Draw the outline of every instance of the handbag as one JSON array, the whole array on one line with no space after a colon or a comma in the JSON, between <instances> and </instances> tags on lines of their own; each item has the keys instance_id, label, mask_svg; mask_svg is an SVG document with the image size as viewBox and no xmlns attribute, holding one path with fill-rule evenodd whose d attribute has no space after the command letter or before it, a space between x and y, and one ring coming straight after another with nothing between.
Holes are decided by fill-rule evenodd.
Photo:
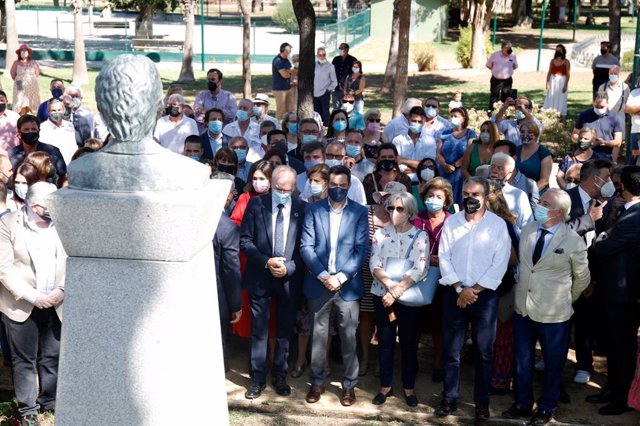
<instances>
[{"instance_id":1,"label":"handbag","mask_svg":"<svg viewBox=\"0 0 640 426\"><path fill-rule=\"evenodd\" d=\"M432 303L440 276L439 268L430 266L426 275L423 279L407 289L397 301L406 306L415 307L428 305ZM408 260L408 257L418 236L422 231L419 230L414 237L406 253L404 258L388 257L385 266L385 273L393 280L398 282L401 281L407 271L413 267L413 261Z\"/></svg>"}]
</instances>

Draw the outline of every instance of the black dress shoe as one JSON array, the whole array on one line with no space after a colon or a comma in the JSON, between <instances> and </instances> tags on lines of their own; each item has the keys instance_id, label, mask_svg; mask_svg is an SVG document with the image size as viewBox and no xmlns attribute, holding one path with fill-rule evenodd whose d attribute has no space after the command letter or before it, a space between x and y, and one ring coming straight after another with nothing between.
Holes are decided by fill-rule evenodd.
<instances>
[{"instance_id":1,"label":"black dress shoe","mask_svg":"<svg viewBox=\"0 0 640 426\"><path fill-rule=\"evenodd\" d=\"M489 419L490 415L489 408L488 404L476 404L475 409L475 421L481 423L485 422Z\"/></svg>"},{"instance_id":2,"label":"black dress shoe","mask_svg":"<svg viewBox=\"0 0 640 426\"><path fill-rule=\"evenodd\" d=\"M571 402L571 398L566 389L563 384L562 386L561 384L559 399L558 397L558 401L563 403L566 404L570 404Z\"/></svg>"},{"instance_id":3,"label":"black dress shoe","mask_svg":"<svg viewBox=\"0 0 640 426\"><path fill-rule=\"evenodd\" d=\"M391 397L393 394L393 388L389 388L391 389L385 394L381 393L379 393L373 398L372 403L372 404L376 405L380 405L385 403L387 398Z\"/></svg>"},{"instance_id":4,"label":"black dress shoe","mask_svg":"<svg viewBox=\"0 0 640 426\"><path fill-rule=\"evenodd\" d=\"M287 384L285 379L280 377L281 378L274 378L272 382L272 386L273 386L277 394L281 396L289 396L291 393L291 387Z\"/></svg>"},{"instance_id":5,"label":"black dress shoe","mask_svg":"<svg viewBox=\"0 0 640 426\"><path fill-rule=\"evenodd\" d=\"M415 394L407 395L405 393L405 398L407 406L414 408L418 406L418 400Z\"/></svg>"},{"instance_id":6,"label":"black dress shoe","mask_svg":"<svg viewBox=\"0 0 640 426\"><path fill-rule=\"evenodd\" d=\"M266 386L263 382L263 384L259 384L255 382L252 382L252 383L248 389L245 393L245 398L248 399L256 399L260 397L263 390L264 390Z\"/></svg>"},{"instance_id":7,"label":"black dress shoe","mask_svg":"<svg viewBox=\"0 0 640 426\"><path fill-rule=\"evenodd\" d=\"M457 405L456 401L450 402L445 399L441 399L440 405L435 411L435 415L437 416L441 416L441 417L450 415L457 411Z\"/></svg>"},{"instance_id":8,"label":"black dress shoe","mask_svg":"<svg viewBox=\"0 0 640 426\"><path fill-rule=\"evenodd\" d=\"M633 409L624 404L613 403L609 403L598 410L599 414L604 416L615 415L620 415L633 410Z\"/></svg>"},{"instance_id":9,"label":"black dress shoe","mask_svg":"<svg viewBox=\"0 0 640 426\"><path fill-rule=\"evenodd\" d=\"M610 403L612 400L612 394L611 390L607 389L603 389L599 394L587 396L586 401L590 403L599 404Z\"/></svg>"},{"instance_id":10,"label":"black dress shoe","mask_svg":"<svg viewBox=\"0 0 640 426\"><path fill-rule=\"evenodd\" d=\"M528 425L535 426L541 426L545 425L550 422L553 416L553 413L548 411L538 410L533 416L530 421Z\"/></svg>"},{"instance_id":11,"label":"black dress shoe","mask_svg":"<svg viewBox=\"0 0 640 426\"><path fill-rule=\"evenodd\" d=\"M517 404L514 403L511 407L502 413L502 417L508 419L515 419L523 417L532 417L532 410L518 407Z\"/></svg>"}]
</instances>

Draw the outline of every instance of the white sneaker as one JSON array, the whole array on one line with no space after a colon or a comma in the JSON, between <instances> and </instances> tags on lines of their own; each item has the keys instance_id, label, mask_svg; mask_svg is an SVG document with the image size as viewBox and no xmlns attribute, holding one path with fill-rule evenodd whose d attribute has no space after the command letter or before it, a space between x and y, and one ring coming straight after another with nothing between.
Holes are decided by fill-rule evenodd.
<instances>
[{"instance_id":1,"label":"white sneaker","mask_svg":"<svg viewBox=\"0 0 640 426\"><path fill-rule=\"evenodd\" d=\"M544 371L545 367L545 365L544 360L540 360L535 364L534 369L537 371Z\"/></svg>"},{"instance_id":2,"label":"white sneaker","mask_svg":"<svg viewBox=\"0 0 640 426\"><path fill-rule=\"evenodd\" d=\"M575 383L584 384L588 383L590 381L591 375L588 371L582 370L578 370L573 380Z\"/></svg>"}]
</instances>

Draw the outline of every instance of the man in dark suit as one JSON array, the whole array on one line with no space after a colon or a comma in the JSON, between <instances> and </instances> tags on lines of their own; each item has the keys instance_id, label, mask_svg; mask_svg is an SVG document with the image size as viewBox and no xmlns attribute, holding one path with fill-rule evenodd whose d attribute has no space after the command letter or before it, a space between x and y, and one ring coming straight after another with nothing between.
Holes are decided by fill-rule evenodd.
<instances>
[{"instance_id":1,"label":"man in dark suit","mask_svg":"<svg viewBox=\"0 0 640 426\"><path fill-rule=\"evenodd\" d=\"M281 130L276 129L271 131L267 135L267 148L265 152L271 149L276 149L283 153L286 157L287 164L290 166L299 174L306 172L304 165L301 161L289 153L287 151L288 147L287 142L287 138L286 133Z\"/></svg>"},{"instance_id":2,"label":"man in dark suit","mask_svg":"<svg viewBox=\"0 0 640 426\"><path fill-rule=\"evenodd\" d=\"M295 186L296 172L288 166L279 166L273 172L271 184L271 194L252 198L248 205L241 225L240 240L240 248L247 258L247 263L242 282L250 297L252 346L251 353L252 382L244 397L254 399L259 397L264 389L269 368L267 358L268 327L272 297L277 296L277 314L276 346L271 369L273 385L277 394L284 396L290 395L291 387L285 383L288 369L289 342L294 329L301 291L301 269L303 265L299 250L299 244L306 204L296 196L292 196Z\"/></svg>"},{"instance_id":3,"label":"man in dark suit","mask_svg":"<svg viewBox=\"0 0 640 426\"><path fill-rule=\"evenodd\" d=\"M635 370L637 349L637 335L640 324L640 263L637 258L640 251L640 166L627 166L622 171L620 189L626 203L616 223L612 229L599 235L592 248L599 261L600 275L597 285L601 288L605 306L605 317L609 339L609 349L607 353L607 364L609 387L609 395L602 395L600 402L610 402L598 410L601 415L618 415L632 409L627 406L627 398Z\"/></svg>"},{"instance_id":4,"label":"man in dark suit","mask_svg":"<svg viewBox=\"0 0 640 426\"><path fill-rule=\"evenodd\" d=\"M203 151L203 159L213 160L217 151L222 147L225 140L224 136L222 133L224 118L224 114L221 109L213 108L205 112L204 117L204 123L207 129L200 135Z\"/></svg>"},{"instance_id":5,"label":"man in dark suit","mask_svg":"<svg viewBox=\"0 0 640 426\"><path fill-rule=\"evenodd\" d=\"M84 141L92 137L92 127L88 117L82 115L75 112L74 107L74 100L70 95L66 94L61 98L65 108L64 119L71 122L74 126L76 143L80 148L84 145Z\"/></svg>"},{"instance_id":6,"label":"man in dark suit","mask_svg":"<svg viewBox=\"0 0 640 426\"><path fill-rule=\"evenodd\" d=\"M570 218L568 222L569 227L584 239L588 248L597 233L603 231L603 214L609 198L614 194L615 188L611 180L611 162L607 160L592 160L584 163L580 170L580 182L578 186L567 190L571 200ZM593 361L592 352L595 348L598 326L598 314L602 309L600 298L592 297L594 287L590 285L575 303L573 316L575 349L577 361L574 382L584 384L589 381L593 372ZM589 267L595 278L594 262L592 260Z\"/></svg>"},{"instance_id":7,"label":"man in dark suit","mask_svg":"<svg viewBox=\"0 0 640 426\"><path fill-rule=\"evenodd\" d=\"M344 369L341 402L344 406L351 406L356 400L354 389L357 382L359 367L356 350L357 344L356 335L359 313L359 301L364 295L363 281L360 272L364 261L369 251L369 237L367 209L347 198L351 177L349 169L338 164L329 170L328 198L310 205L305 220L301 243L301 254L307 269L304 279L304 293L309 302L309 308L313 315L313 325L310 380L311 386L306 398L309 403L317 402L324 391L325 371L329 320L332 309L336 310L338 330L340 337Z\"/></svg>"},{"instance_id":8,"label":"man in dark suit","mask_svg":"<svg viewBox=\"0 0 640 426\"><path fill-rule=\"evenodd\" d=\"M221 326L221 333L225 363L225 372L227 369L226 344L230 325L239 321L242 313L241 307L242 303L240 281L241 283L239 252L239 229L224 212L218 224L213 240L219 313ZM234 177L228 173L217 172L211 178L216 179L223 179L231 182L230 190L225 203L225 212L233 200L234 190Z\"/></svg>"}]
</instances>

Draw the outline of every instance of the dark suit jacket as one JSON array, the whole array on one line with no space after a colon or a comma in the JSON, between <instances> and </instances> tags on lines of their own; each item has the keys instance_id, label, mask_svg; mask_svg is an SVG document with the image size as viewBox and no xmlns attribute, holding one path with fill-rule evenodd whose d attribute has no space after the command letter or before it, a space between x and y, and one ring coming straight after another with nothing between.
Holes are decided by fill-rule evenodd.
<instances>
[{"instance_id":1,"label":"dark suit jacket","mask_svg":"<svg viewBox=\"0 0 640 426\"><path fill-rule=\"evenodd\" d=\"M637 203L621 214L613 228L607 232L607 238L599 237L593 244L592 249L599 260L600 276L598 282L601 292L605 300L615 302L626 302L640 299L640 262L638 257L640 253L640 203Z\"/></svg>"},{"instance_id":2,"label":"dark suit jacket","mask_svg":"<svg viewBox=\"0 0 640 426\"><path fill-rule=\"evenodd\" d=\"M270 289L274 286L283 286L288 295L294 300L298 299L301 294L301 273L303 265L300 255L300 240L305 214L306 203L297 197L292 197L290 220L286 239L285 256L286 260L287 276L280 278L275 278L265 266L267 262L273 255L272 202L271 194L252 198L247 206L240 228L240 248L247 258L247 263L242 280L242 286L250 293L261 295L271 294Z\"/></svg>"},{"instance_id":3,"label":"dark suit jacket","mask_svg":"<svg viewBox=\"0 0 640 426\"><path fill-rule=\"evenodd\" d=\"M346 301L358 300L364 296L364 291L361 270L365 257L369 255L369 229L367 211L365 207L353 201L349 200L343 211L339 233L336 257L336 273L344 273L347 278L339 291L341 297ZM324 271L328 271L328 264L330 252L330 208L328 198L309 205L307 209L301 243L301 253L307 268L307 272L304 278L304 294L309 299L315 299L321 297L329 298L332 294L317 277Z\"/></svg>"},{"instance_id":4,"label":"dark suit jacket","mask_svg":"<svg viewBox=\"0 0 640 426\"><path fill-rule=\"evenodd\" d=\"M215 268L218 296L218 302L221 320L228 322L232 313L241 310L241 288L240 284L241 280L239 256L239 231L235 223L231 221L227 215L223 214L220 219L214 237L213 242L215 261Z\"/></svg>"},{"instance_id":5,"label":"dark suit jacket","mask_svg":"<svg viewBox=\"0 0 640 426\"><path fill-rule=\"evenodd\" d=\"M92 131L90 123L87 118L77 114L73 114L72 118L73 118L72 124L74 125L76 142L79 147L81 147L84 145L84 141L92 137Z\"/></svg>"},{"instance_id":6,"label":"dark suit jacket","mask_svg":"<svg viewBox=\"0 0 640 426\"><path fill-rule=\"evenodd\" d=\"M203 148L203 153L202 158L204 159L213 160L215 155L212 150L209 140L208 132L206 131L200 135L202 148Z\"/></svg>"},{"instance_id":7,"label":"dark suit jacket","mask_svg":"<svg viewBox=\"0 0 640 426\"><path fill-rule=\"evenodd\" d=\"M293 168L296 172L298 174L300 174L306 172L306 168L304 166L303 162L298 159L289 152L288 154L287 152L287 157L288 165Z\"/></svg>"},{"instance_id":8,"label":"dark suit jacket","mask_svg":"<svg viewBox=\"0 0 640 426\"><path fill-rule=\"evenodd\" d=\"M588 214L584 210L578 187L577 186L566 191L569 195L571 199L570 219L567 223L572 230L582 237L588 232L596 229L596 224Z\"/></svg>"}]
</instances>

